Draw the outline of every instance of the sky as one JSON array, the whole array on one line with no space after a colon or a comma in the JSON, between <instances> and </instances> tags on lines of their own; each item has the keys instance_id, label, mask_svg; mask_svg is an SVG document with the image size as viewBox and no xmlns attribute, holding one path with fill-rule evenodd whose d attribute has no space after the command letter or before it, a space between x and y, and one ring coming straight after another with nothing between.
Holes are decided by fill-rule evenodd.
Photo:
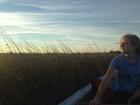
<instances>
[{"instance_id":1,"label":"sky","mask_svg":"<svg viewBox=\"0 0 140 105\"><path fill-rule=\"evenodd\" d=\"M102 49L114 50L118 48L118 43L121 36L127 33L132 33L140 36L140 0L0 0L0 30L4 30L13 40L18 41L22 40L20 36L25 37L25 39L34 43L38 46L44 46L42 40L46 41L50 44L56 44L60 41L67 45L71 47L83 47L95 44ZM0 40L3 41L2 37Z\"/></svg>"}]
</instances>

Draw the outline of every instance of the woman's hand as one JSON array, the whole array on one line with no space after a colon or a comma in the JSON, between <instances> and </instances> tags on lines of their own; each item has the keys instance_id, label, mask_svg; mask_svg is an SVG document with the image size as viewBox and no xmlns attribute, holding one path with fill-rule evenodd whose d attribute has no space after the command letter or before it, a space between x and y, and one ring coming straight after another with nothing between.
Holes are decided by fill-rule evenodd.
<instances>
[{"instance_id":1,"label":"woman's hand","mask_svg":"<svg viewBox=\"0 0 140 105\"><path fill-rule=\"evenodd\" d=\"M90 101L88 105L101 105L101 99L99 97L95 97L94 99Z\"/></svg>"},{"instance_id":2,"label":"woman's hand","mask_svg":"<svg viewBox=\"0 0 140 105\"><path fill-rule=\"evenodd\" d=\"M127 103L129 104L127 105L131 105L133 101L133 99L131 97L130 99L128 99Z\"/></svg>"}]
</instances>

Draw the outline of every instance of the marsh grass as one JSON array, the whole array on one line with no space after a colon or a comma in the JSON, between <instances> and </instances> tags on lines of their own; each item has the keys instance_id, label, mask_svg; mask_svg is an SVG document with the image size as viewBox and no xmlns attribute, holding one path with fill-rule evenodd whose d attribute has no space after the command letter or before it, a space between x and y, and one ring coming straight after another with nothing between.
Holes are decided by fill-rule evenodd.
<instances>
[{"instance_id":1,"label":"marsh grass","mask_svg":"<svg viewBox=\"0 0 140 105\"><path fill-rule=\"evenodd\" d=\"M34 43L29 42L21 35L21 42L14 42L12 38L3 30L0 33L0 34L5 42L6 46L8 50L6 52L0 43L2 53L0 55L0 105L56 105L64 99L91 81L94 76L98 77L104 74L112 58L117 53L94 53L91 44L88 49L90 53L81 53L77 52L77 53L70 48L66 46L63 42L59 41L60 48L54 45L52 49L47 47L43 49L38 48ZM26 50L26 53L23 52Z\"/></svg>"}]
</instances>

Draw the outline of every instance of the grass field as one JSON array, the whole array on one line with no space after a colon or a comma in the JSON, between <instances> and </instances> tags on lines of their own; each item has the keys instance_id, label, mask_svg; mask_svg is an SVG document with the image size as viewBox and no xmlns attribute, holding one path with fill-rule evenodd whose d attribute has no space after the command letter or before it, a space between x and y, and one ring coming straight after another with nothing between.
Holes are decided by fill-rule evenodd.
<instances>
[{"instance_id":1,"label":"grass field","mask_svg":"<svg viewBox=\"0 0 140 105\"><path fill-rule=\"evenodd\" d=\"M89 53L81 54L28 54L10 54L6 53L8 54L0 54L0 99L1 105L56 105L61 101L86 84L92 80L90 79L94 76L99 76L103 74L106 70L113 56L117 55L115 54L108 53L88 54Z\"/></svg>"},{"instance_id":2,"label":"grass field","mask_svg":"<svg viewBox=\"0 0 140 105\"><path fill-rule=\"evenodd\" d=\"M21 35L21 42L17 42L12 39L2 28L0 31L0 35L3 40L3 43L0 43L0 52L1 50L0 57L0 105L56 105L64 99L69 96L89 82L92 81L92 78L98 77L104 74L111 60L118 52L103 53L93 52L96 50L90 46L86 49L87 52L80 53L79 51L73 50L60 41L59 42L59 48L53 44L53 48L48 48L46 41L42 40L46 46L46 48L39 48L34 44L29 42ZM96 48L99 52L99 48L97 45Z\"/></svg>"}]
</instances>

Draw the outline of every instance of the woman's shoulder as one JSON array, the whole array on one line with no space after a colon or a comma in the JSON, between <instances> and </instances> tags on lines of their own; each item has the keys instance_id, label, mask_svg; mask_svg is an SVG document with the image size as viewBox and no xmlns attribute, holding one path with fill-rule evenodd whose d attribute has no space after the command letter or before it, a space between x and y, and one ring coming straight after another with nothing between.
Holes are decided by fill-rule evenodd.
<instances>
[{"instance_id":1,"label":"woman's shoulder","mask_svg":"<svg viewBox=\"0 0 140 105\"><path fill-rule=\"evenodd\" d=\"M122 60L124 56L123 54L118 54L120 55L117 55L112 59L117 60Z\"/></svg>"},{"instance_id":2,"label":"woman's shoulder","mask_svg":"<svg viewBox=\"0 0 140 105\"><path fill-rule=\"evenodd\" d=\"M140 55L136 55L138 56L136 57L140 59Z\"/></svg>"},{"instance_id":3,"label":"woman's shoulder","mask_svg":"<svg viewBox=\"0 0 140 105\"><path fill-rule=\"evenodd\" d=\"M121 67L123 61L122 57L123 59L123 55L121 53L120 55L116 55L115 58L114 56L110 64L110 67L114 70L118 69L117 70Z\"/></svg>"},{"instance_id":4,"label":"woman's shoulder","mask_svg":"<svg viewBox=\"0 0 140 105\"><path fill-rule=\"evenodd\" d=\"M137 55L137 59L139 63L140 61L140 55Z\"/></svg>"}]
</instances>

